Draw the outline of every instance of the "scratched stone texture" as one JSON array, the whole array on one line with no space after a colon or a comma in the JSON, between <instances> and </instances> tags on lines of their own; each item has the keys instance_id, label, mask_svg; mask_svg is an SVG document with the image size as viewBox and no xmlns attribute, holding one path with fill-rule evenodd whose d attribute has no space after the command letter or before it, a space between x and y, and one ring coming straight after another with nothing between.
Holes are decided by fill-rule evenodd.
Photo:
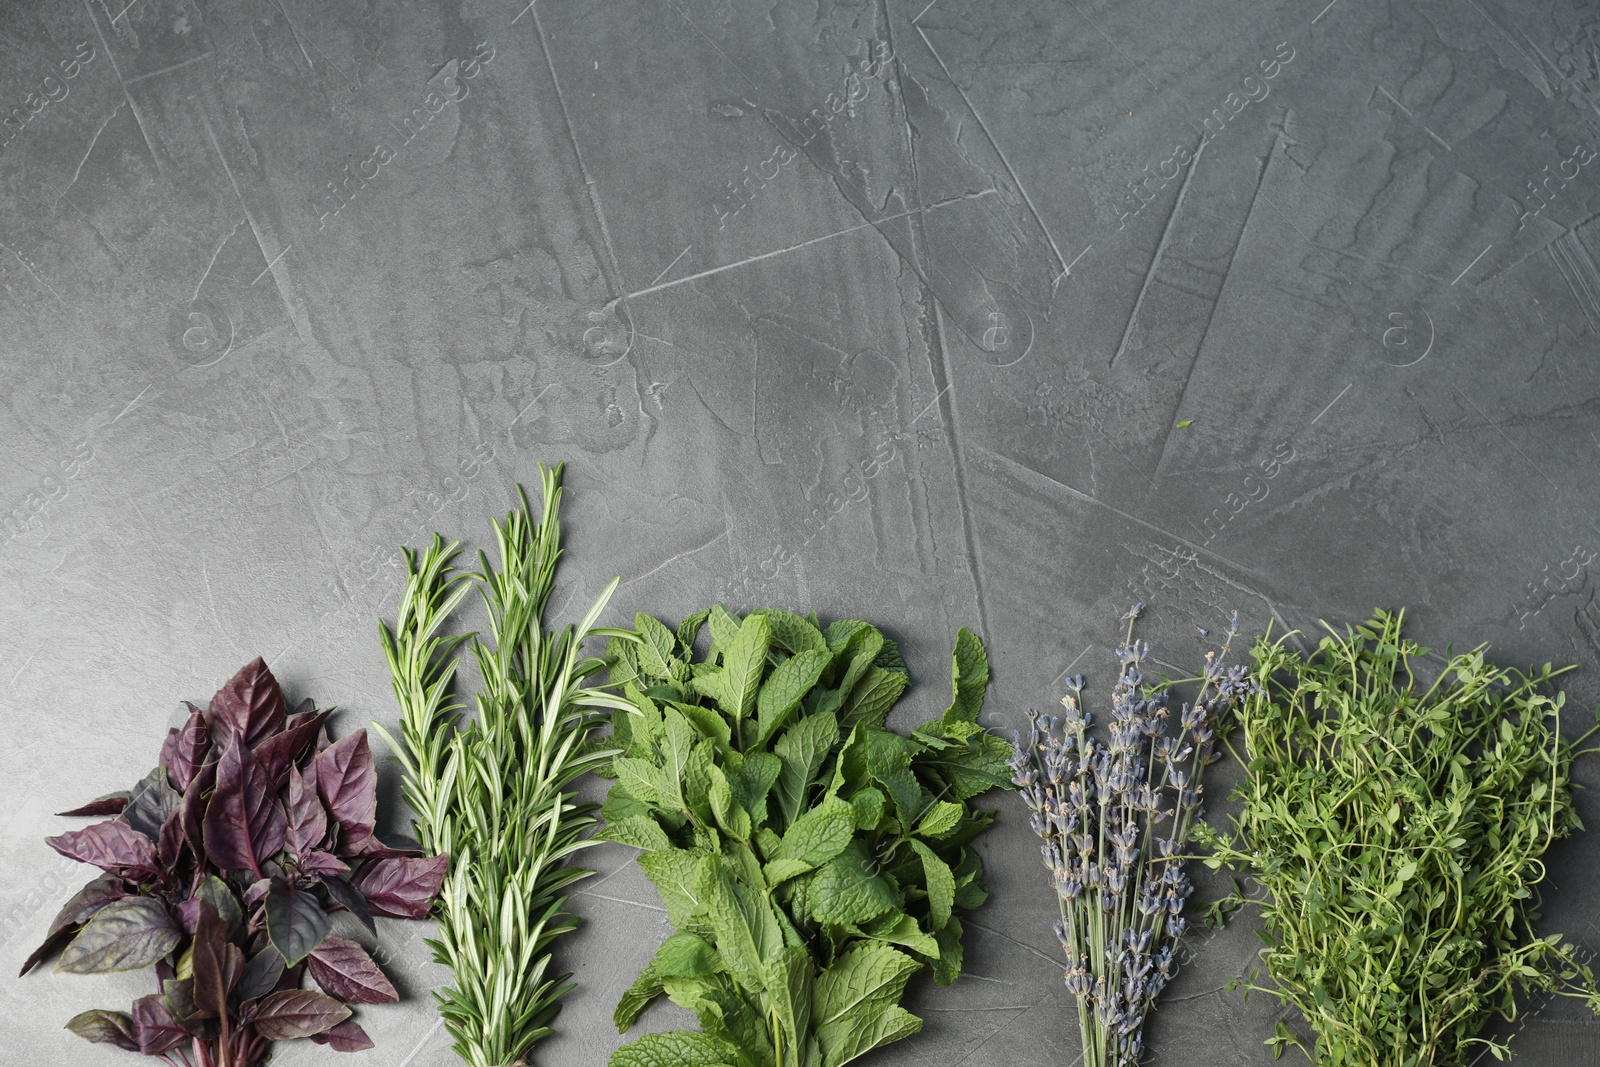
<instances>
[{"instance_id":1,"label":"scratched stone texture","mask_svg":"<svg viewBox=\"0 0 1600 1067\"><path fill-rule=\"evenodd\" d=\"M291 693L340 705L339 729L397 718L374 630L400 592L397 548L441 531L476 545L543 461L568 460L567 545L555 615L572 618L617 574L616 622L641 609L673 620L713 600L869 618L903 642L915 679L900 726L939 710L956 628L980 630L995 664L987 723L1005 732L1059 697L1069 667L1105 692L1118 613L1137 598L1161 662L1187 671L1233 609L1249 631L1359 621L1376 605L1409 607L1413 635L1437 647L1492 642L1503 663L1568 662L1573 728L1600 696L1600 6L1511 0L1199 0L895 0L786 5L727 0L388 0L9 0L0 7L0 707L0 965L15 968L86 873L40 842L70 824L49 814L139 778L182 699L205 699L234 668L261 653ZM966 974L949 990L913 983L923 1033L870 1057L878 1065L1065 1067L1078 1058L1074 1011L1060 981L1050 893L1017 804L1006 802L984 849L994 896L969 925ZM667 932L630 849L607 845L588 854L600 873L574 897L584 925L559 951L578 983L538 1064L600 1064L621 1041L609 1021L616 999ZM1256 935L1245 915L1207 935L1147 1030L1151 1064L1266 1064L1276 1005L1221 988L1254 966ZM60 1024L87 1006L120 1007L147 990L147 975L80 979L47 970L0 984L0 1064L119 1064L128 1054L78 1042ZM417 1067L455 1063L427 997L445 974L428 960L425 924L383 923L384 957L404 1002L359 1012L378 1047L352 1062ZM1600 841L1576 838L1553 854L1546 923L1600 953ZM1524 1064L1600 1065L1600 1025L1573 1005L1531 1003L1517 1039ZM275 1063L332 1062L326 1049L296 1042ZM658 1006L639 1025L664 1030L688 1017ZM384 802L403 825L393 765L385 765Z\"/></svg>"}]
</instances>

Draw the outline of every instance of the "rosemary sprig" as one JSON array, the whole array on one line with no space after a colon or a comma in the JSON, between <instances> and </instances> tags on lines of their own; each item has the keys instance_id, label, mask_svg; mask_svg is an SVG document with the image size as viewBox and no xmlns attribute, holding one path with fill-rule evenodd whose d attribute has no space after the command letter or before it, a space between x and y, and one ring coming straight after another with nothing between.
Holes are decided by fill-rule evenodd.
<instances>
[{"instance_id":1,"label":"rosemary sprig","mask_svg":"<svg viewBox=\"0 0 1600 1067\"><path fill-rule=\"evenodd\" d=\"M440 536L419 556L407 549L408 580L394 628L381 623L381 636L401 714L399 740L374 723L404 768L404 795L416 813L415 832L430 850L450 855L452 868L436 909L439 937L429 941L436 961L452 968L453 984L434 994L458 1055L473 1067L517 1064L550 1029L571 976L550 974L552 942L577 926L565 909L567 888L593 872L565 865L570 857L593 842L582 833L593 824L595 805L578 801L570 787L576 778L616 755L588 743L593 729L618 701L585 683L605 662L580 655L585 639L623 633L595 625L619 583L614 579L578 625L548 632L543 619L560 555L559 486L563 465L541 470L543 510L536 524L524 493L521 507L494 524L500 566L480 552L477 572L453 574L459 543L444 544ZM489 613L489 640L472 633L445 637L443 625L475 586ZM452 692L461 646L470 647L482 677L471 721Z\"/></svg>"}]
</instances>

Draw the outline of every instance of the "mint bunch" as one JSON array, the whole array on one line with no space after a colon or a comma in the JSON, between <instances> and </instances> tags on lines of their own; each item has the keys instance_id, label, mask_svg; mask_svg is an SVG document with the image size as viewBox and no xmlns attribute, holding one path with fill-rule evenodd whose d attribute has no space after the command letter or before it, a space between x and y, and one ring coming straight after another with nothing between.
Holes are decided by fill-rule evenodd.
<instances>
[{"instance_id":1,"label":"mint bunch","mask_svg":"<svg viewBox=\"0 0 1600 1067\"><path fill-rule=\"evenodd\" d=\"M921 1020L899 1005L908 979L927 964L941 986L955 981L962 960L960 912L980 906L986 898L981 860L968 846L994 819L967 802L993 787L1010 788L1009 745L977 723L989 674L982 643L963 628L953 656L953 698L949 711L905 737L885 728L886 717L911 681L896 645L864 621L840 620L823 630L816 619L764 608L741 619L719 606L692 616L674 631L642 613L630 638L613 637L607 649L613 679L631 708L612 712L615 782L604 805L605 838L644 849L638 863L657 888L675 931L619 1002L614 1021L625 1032L648 1003L661 994L698 1015L702 1030L649 1034L615 1052L610 1067L834 1067L920 1030ZM709 620L710 651L697 661L693 645Z\"/></svg>"}]
</instances>

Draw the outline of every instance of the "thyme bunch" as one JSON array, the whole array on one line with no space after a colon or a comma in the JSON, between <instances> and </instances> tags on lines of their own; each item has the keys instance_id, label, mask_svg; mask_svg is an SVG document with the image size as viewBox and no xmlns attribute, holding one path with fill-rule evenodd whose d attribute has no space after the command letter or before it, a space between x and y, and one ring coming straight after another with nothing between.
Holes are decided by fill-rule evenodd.
<instances>
[{"instance_id":1,"label":"thyme bunch","mask_svg":"<svg viewBox=\"0 0 1600 1067\"><path fill-rule=\"evenodd\" d=\"M1317 1038L1308 1050L1281 1021L1269 1046L1300 1048L1321 1067L1463 1067L1487 1052L1507 1059L1510 1043L1481 1035L1491 1017L1516 1018L1518 996L1535 991L1581 998L1600 1015L1600 989L1569 941L1535 932L1544 852L1581 825L1572 805L1571 762L1592 729L1573 745L1558 732L1563 695L1549 693L1549 683L1563 672L1548 665L1527 674L1488 665L1482 647L1449 658L1431 685L1419 680L1413 666L1429 651L1401 637L1403 614L1378 612L1367 624L1327 635L1309 657L1264 636L1252 651L1264 689L1250 694L1239 711L1247 776L1234 793L1243 805L1227 834L1205 827L1196 837L1215 851L1208 865L1226 864L1250 874L1266 895L1223 903L1257 905L1265 925L1263 959L1274 984L1260 988L1301 1011Z\"/></svg>"},{"instance_id":2,"label":"thyme bunch","mask_svg":"<svg viewBox=\"0 0 1600 1067\"><path fill-rule=\"evenodd\" d=\"M595 822L595 804L579 802L570 786L581 774L609 763L616 751L589 744L592 730L618 701L584 684L605 663L580 654L585 639L623 632L595 626L618 583L614 579L578 625L547 631L543 619L560 555L560 464L551 471L541 467L543 511L535 523L524 493L521 507L494 524L500 566L480 552L477 572L452 574L458 543L444 544L438 536L422 555L406 550L408 580L394 628L381 624L381 636L401 714L399 739L374 723L404 768L404 795L416 813L415 832L430 850L450 854L452 866L436 909L440 936L430 941L435 961L451 967L453 985L434 994L458 1055L473 1067L520 1064L533 1044L546 1035L571 982L551 972L551 943L577 925L565 909L567 888L593 872L566 865L574 854L594 842L582 833ZM489 614L489 637L443 635L444 624L474 586L479 590ZM470 647L483 681L470 722L452 692L461 646Z\"/></svg>"},{"instance_id":3,"label":"thyme bunch","mask_svg":"<svg viewBox=\"0 0 1600 1067\"><path fill-rule=\"evenodd\" d=\"M1188 925L1182 909L1194 886L1183 870L1182 850L1203 799L1203 768L1221 757L1216 748L1219 719L1254 685L1244 667L1225 668L1222 661L1239 626L1235 615L1221 652L1208 652L1196 701L1177 709L1175 732L1166 687L1149 685L1142 671L1149 643L1133 639L1133 625L1143 608L1137 604L1123 617L1128 626L1124 644L1115 650L1121 671L1112 691L1108 742L1088 733L1093 716L1082 708L1083 676L1070 679L1062 716L1029 713L1029 734L1016 740L1012 767L1056 893L1060 912L1056 933L1068 960L1064 981L1076 998L1084 1063L1089 1067L1132 1067L1140 1061L1144 1020L1179 967L1174 950Z\"/></svg>"}]
</instances>

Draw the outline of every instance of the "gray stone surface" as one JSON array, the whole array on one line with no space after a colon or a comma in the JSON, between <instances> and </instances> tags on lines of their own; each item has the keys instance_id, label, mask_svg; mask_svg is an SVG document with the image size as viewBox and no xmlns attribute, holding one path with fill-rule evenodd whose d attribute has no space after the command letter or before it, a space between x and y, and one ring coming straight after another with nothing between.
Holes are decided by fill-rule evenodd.
<instances>
[{"instance_id":1,"label":"gray stone surface","mask_svg":"<svg viewBox=\"0 0 1600 1067\"><path fill-rule=\"evenodd\" d=\"M291 691L342 706L342 728L396 718L374 626L397 602L396 547L435 531L479 540L541 460L571 463L560 615L572 615L619 573L618 621L639 609L675 619L714 598L869 618L903 640L916 679L901 723L936 710L957 626L984 633L996 667L987 722L1009 731L1072 664L1105 685L1117 612L1142 598L1161 659L1192 667L1206 627L1238 608L1250 629L1362 618L1374 605L1404 606L1425 643L1493 642L1503 662L1570 661L1573 726L1600 697L1600 345L1600 9L1563 0L1282 3L1055 0L826 3L352 0L7 0L0 16L0 495L0 715L0 962L13 969L85 871L55 858L39 840L65 824L48 814L138 778L182 698L199 699L259 652ZM1071 1065L1078 1043L1051 933L1052 902L1015 803L985 844L994 896L970 926L967 973L953 989L914 986L924 1033L871 1059L890 1065ZM619 1040L608 1020L616 998L664 935L663 917L627 849L605 846L577 903L586 925L561 948L579 983L538 1063L600 1064ZM1219 989L1251 966L1257 940L1244 919L1204 941L1148 1032L1153 1064L1265 1064L1275 1005ZM148 979L58 976L0 981L0 1064L128 1063L59 1028L78 1009L125 1004ZM427 1067L454 1062L426 995L441 978L410 923L382 930L402 1004L360 1012L379 1047L352 1062ZM1548 922L1600 952L1600 842L1578 838L1554 856ZM1600 1064L1600 1025L1555 1006L1526 1022L1524 1064ZM276 1062L332 1062L304 1042ZM641 1025L665 1029L684 1017L655 1008Z\"/></svg>"}]
</instances>

